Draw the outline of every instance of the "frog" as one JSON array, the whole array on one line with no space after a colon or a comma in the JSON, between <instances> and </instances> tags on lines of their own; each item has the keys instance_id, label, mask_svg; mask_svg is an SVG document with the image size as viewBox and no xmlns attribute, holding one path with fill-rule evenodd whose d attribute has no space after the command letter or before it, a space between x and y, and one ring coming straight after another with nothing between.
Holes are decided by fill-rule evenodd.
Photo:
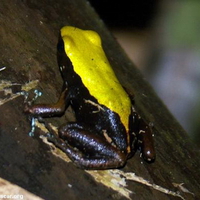
<instances>
[{"instance_id":1,"label":"frog","mask_svg":"<svg viewBox=\"0 0 200 200\"><path fill-rule=\"evenodd\" d=\"M55 104L36 104L25 106L24 112L36 118L56 117L63 115L70 105L73 110L76 120L65 124L58 128L58 134L53 136L55 140L50 140L59 148L79 167L85 169L112 169L124 167L129 159L139 150L144 160L151 163L155 161L155 151L153 138L151 128L140 116L136 111L134 107L134 96L128 92L120 83L102 47L102 41L98 33L92 30L85 30L70 26L64 26L60 31L57 47L57 60L63 81L63 85L61 94L58 100Z\"/></svg>"}]
</instances>

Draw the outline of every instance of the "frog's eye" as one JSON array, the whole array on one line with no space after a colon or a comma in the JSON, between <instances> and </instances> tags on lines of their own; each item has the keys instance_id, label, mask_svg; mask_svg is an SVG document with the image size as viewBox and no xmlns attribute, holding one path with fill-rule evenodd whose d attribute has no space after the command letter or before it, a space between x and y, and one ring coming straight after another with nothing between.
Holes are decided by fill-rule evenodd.
<instances>
[{"instance_id":1,"label":"frog's eye","mask_svg":"<svg viewBox=\"0 0 200 200\"><path fill-rule=\"evenodd\" d=\"M64 50L64 43L62 39L60 40L59 41L57 45L57 50L62 53Z\"/></svg>"},{"instance_id":2,"label":"frog's eye","mask_svg":"<svg viewBox=\"0 0 200 200\"><path fill-rule=\"evenodd\" d=\"M85 31L85 35L88 39L88 40L92 41L90 42L98 46L101 46L101 38L100 37L96 32L92 31Z\"/></svg>"}]
</instances>

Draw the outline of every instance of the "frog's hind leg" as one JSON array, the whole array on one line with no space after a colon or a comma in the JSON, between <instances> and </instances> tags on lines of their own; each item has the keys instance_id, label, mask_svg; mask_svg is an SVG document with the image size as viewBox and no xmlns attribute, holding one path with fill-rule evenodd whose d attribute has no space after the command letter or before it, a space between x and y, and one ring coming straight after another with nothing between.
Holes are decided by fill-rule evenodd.
<instances>
[{"instance_id":1,"label":"frog's hind leg","mask_svg":"<svg viewBox=\"0 0 200 200\"><path fill-rule=\"evenodd\" d=\"M141 152L143 159L148 162L154 162L156 157L152 132L150 127L135 111L134 109L132 116L133 114L133 121L134 127L132 131L137 134L138 144L138 148Z\"/></svg>"},{"instance_id":2,"label":"frog's hind leg","mask_svg":"<svg viewBox=\"0 0 200 200\"><path fill-rule=\"evenodd\" d=\"M145 161L150 162L154 162L156 158L156 155L154 147L154 143L152 133L149 125L144 122L144 120L140 118L139 121L139 133L138 137L142 155Z\"/></svg>"},{"instance_id":3,"label":"frog's hind leg","mask_svg":"<svg viewBox=\"0 0 200 200\"><path fill-rule=\"evenodd\" d=\"M61 139L56 141L56 144L54 140L54 144L66 153L72 161L73 161L80 167L86 169L102 169L115 168L124 167L126 160L126 154L122 152L115 147L109 143L102 137L94 133L87 131L80 126L75 123L71 123L59 129L59 135Z\"/></svg>"}]
</instances>

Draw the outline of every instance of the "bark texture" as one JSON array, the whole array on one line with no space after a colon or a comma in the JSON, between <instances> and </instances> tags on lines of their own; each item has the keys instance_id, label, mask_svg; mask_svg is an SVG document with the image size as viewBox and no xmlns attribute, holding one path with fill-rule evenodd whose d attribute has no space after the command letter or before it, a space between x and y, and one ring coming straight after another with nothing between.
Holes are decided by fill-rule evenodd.
<instances>
[{"instance_id":1,"label":"bark texture","mask_svg":"<svg viewBox=\"0 0 200 200\"><path fill-rule=\"evenodd\" d=\"M83 199L88 200L92 199L101 200L111 199L156 200L200 199L200 164L199 153L183 129L168 111L141 74L129 60L88 2L83 0L65 0L49 1L45 0L23 1L14 0L10 1L2 0L0 7L0 46L1 50L0 59L0 101L0 177L9 181L45 199L65 199L76 200ZM44 93L36 102L55 102L59 96L62 85L62 80L58 68L56 58L56 51L57 39L60 28L65 25L70 25L85 29L91 29L97 31L102 37L104 49L111 64L121 82L135 97L136 108L142 117L147 121L155 123L153 128L157 158L154 164L143 163L138 153L130 160L124 168L120 170L88 171L77 168L73 163L68 161L64 154L45 142L45 138L41 139L40 135L44 133L42 128L36 128L35 134L32 138L28 134L30 130L30 119L23 113L24 103L24 96L18 92L25 90L29 92L29 98L33 97L33 90L38 89ZM73 115L71 111L67 111L65 116L60 118L46 119L46 121L58 126L68 120L72 119Z\"/></svg>"}]
</instances>

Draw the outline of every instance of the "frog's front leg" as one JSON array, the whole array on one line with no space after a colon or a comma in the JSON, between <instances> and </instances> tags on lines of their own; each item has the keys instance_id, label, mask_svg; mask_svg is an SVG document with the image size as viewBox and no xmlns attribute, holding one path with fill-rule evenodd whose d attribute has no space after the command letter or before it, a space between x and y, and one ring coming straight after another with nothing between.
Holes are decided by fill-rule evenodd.
<instances>
[{"instance_id":1,"label":"frog's front leg","mask_svg":"<svg viewBox=\"0 0 200 200\"><path fill-rule=\"evenodd\" d=\"M61 94L59 100L54 104L41 104L31 105L26 104L24 110L25 113L30 114L35 117L39 117L38 116L42 117L46 117L57 116L62 115L65 111L68 105L69 105L69 101L70 97L69 91L68 89L64 89Z\"/></svg>"},{"instance_id":2,"label":"frog's front leg","mask_svg":"<svg viewBox=\"0 0 200 200\"><path fill-rule=\"evenodd\" d=\"M68 155L70 159L80 167L86 169L99 169L118 168L124 166L127 158L126 153L121 152L121 151L107 141L104 137L99 135L92 130L76 123L71 123L64 126L59 129L59 138L57 138L55 144L57 146ZM65 142L63 145L63 140Z\"/></svg>"}]
</instances>

